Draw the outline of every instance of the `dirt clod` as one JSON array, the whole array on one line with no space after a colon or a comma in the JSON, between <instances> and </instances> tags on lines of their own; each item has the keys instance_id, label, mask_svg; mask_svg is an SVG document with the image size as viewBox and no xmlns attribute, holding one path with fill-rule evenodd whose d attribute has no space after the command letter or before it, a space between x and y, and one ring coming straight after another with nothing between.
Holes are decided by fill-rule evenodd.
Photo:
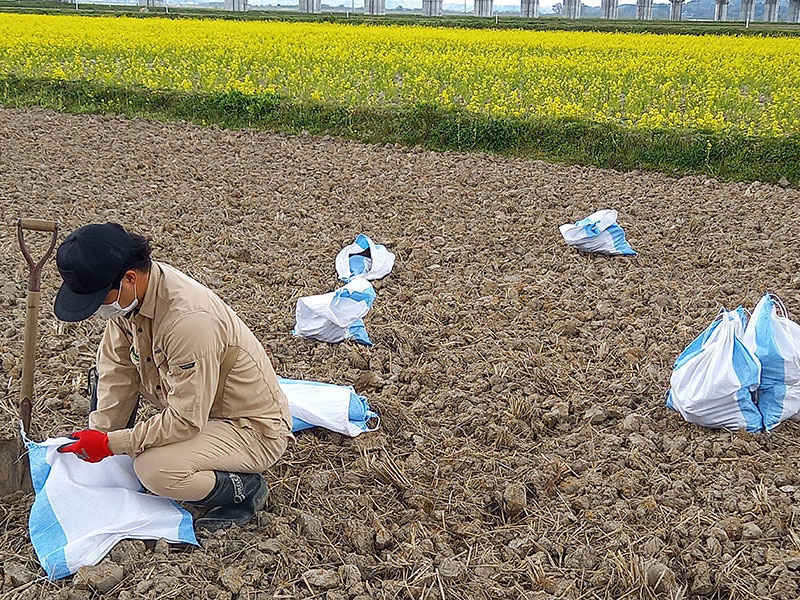
<instances>
[{"instance_id":1,"label":"dirt clod","mask_svg":"<svg viewBox=\"0 0 800 600\"><path fill-rule=\"evenodd\" d=\"M326 569L312 569L303 573L303 577L311 586L327 590L331 590L340 586L340 580L337 572Z\"/></svg>"},{"instance_id":2,"label":"dirt clod","mask_svg":"<svg viewBox=\"0 0 800 600\"><path fill-rule=\"evenodd\" d=\"M378 390L383 384L383 380L380 375L371 371L365 371L357 376L353 384L357 391L362 392L368 392Z\"/></svg>"},{"instance_id":3,"label":"dirt clod","mask_svg":"<svg viewBox=\"0 0 800 600\"><path fill-rule=\"evenodd\" d=\"M70 395L69 402L70 409L77 415L88 415L90 411L90 399L78 393Z\"/></svg>"},{"instance_id":4,"label":"dirt clod","mask_svg":"<svg viewBox=\"0 0 800 600\"><path fill-rule=\"evenodd\" d=\"M620 425L623 430L630 432L635 432L639 431L645 423L645 420L643 416L635 413L632 413L625 416Z\"/></svg>"},{"instance_id":5,"label":"dirt clod","mask_svg":"<svg viewBox=\"0 0 800 600\"><path fill-rule=\"evenodd\" d=\"M307 513L303 513L298 517L298 521L301 526L302 531L304 535L313 540L320 540L324 539L324 535L322 523L316 516Z\"/></svg>"},{"instance_id":6,"label":"dirt clod","mask_svg":"<svg viewBox=\"0 0 800 600\"><path fill-rule=\"evenodd\" d=\"M379 550L383 550L390 547L394 541L393 537L390 531L383 527L380 527L375 533L375 547Z\"/></svg>"},{"instance_id":7,"label":"dirt clod","mask_svg":"<svg viewBox=\"0 0 800 600\"><path fill-rule=\"evenodd\" d=\"M119 564L133 563L141 559L146 550L146 546L144 542L140 540L122 540L115 545L110 554L111 560Z\"/></svg>"},{"instance_id":8,"label":"dirt clod","mask_svg":"<svg viewBox=\"0 0 800 600\"><path fill-rule=\"evenodd\" d=\"M245 569L244 567L233 566L225 569L220 573L220 581L223 586L233 594L238 594L245 585L245 581L243 577Z\"/></svg>"},{"instance_id":9,"label":"dirt clod","mask_svg":"<svg viewBox=\"0 0 800 600\"><path fill-rule=\"evenodd\" d=\"M358 369L363 370L368 370L370 365L368 359L362 352L357 349L353 349L347 354L348 361L352 366Z\"/></svg>"},{"instance_id":10,"label":"dirt clod","mask_svg":"<svg viewBox=\"0 0 800 600\"><path fill-rule=\"evenodd\" d=\"M342 565L338 570L338 574L340 578L342 585L345 589L349 590L360 584L362 579L360 571L356 565Z\"/></svg>"},{"instance_id":11,"label":"dirt clod","mask_svg":"<svg viewBox=\"0 0 800 600\"><path fill-rule=\"evenodd\" d=\"M720 521L716 526L723 531L729 540L730 539L736 541L742 538L743 529L741 519L734 516L730 516Z\"/></svg>"},{"instance_id":12,"label":"dirt clod","mask_svg":"<svg viewBox=\"0 0 800 600\"><path fill-rule=\"evenodd\" d=\"M107 593L118 585L123 579L124 575L124 571L123 567L109 560L105 560L98 565L92 566L81 567L78 571L74 578L74 584L77 589L84 590L95 590L102 594Z\"/></svg>"},{"instance_id":13,"label":"dirt clod","mask_svg":"<svg viewBox=\"0 0 800 600\"><path fill-rule=\"evenodd\" d=\"M661 550L664 546L664 542L658 537L653 536L648 539L645 543L643 547L644 553L649 556L654 556L658 555Z\"/></svg>"},{"instance_id":14,"label":"dirt clod","mask_svg":"<svg viewBox=\"0 0 800 600\"><path fill-rule=\"evenodd\" d=\"M524 511L527 506L527 491L525 485L518 483L512 483L505 488L503 495L503 501L507 512L510 516L515 517Z\"/></svg>"},{"instance_id":15,"label":"dirt clod","mask_svg":"<svg viewBox=\"0 0 800 600\"><path fill-rule=\"evenodd\" d=\"M747 523L742 526L741 538L745 540L752 540L761 538L764 535L762 530L757 524L753 523Z\"/></svg>"},{"instance_id":16,"label":"dirt clod","mask_svg":"<svg viewBox=\"0 0 800 600\"><path fill-rule=\"evenodd\" d=\"M375 550L374 541L374 531L365 526L358 524L353 524L349 527L348 536L353 547L359 554L366 555L373 554Z\"/></svg>"},{"instance_id":17,"label":"dirt clod","mask_svg":"<svg viewBox=\"0 0 800 600\"><path fill-rule=\"evenodd\" d=\"M700 562L691 569L691 593L701 596L704 596L712 593L714 589L714 585L711 570L708 564L704 562Z\"/></svg>"},{"instance_id":18,"label":"dirt clod","mask_svg":"<svg viewBox=\"0 0 800 600\"><path fill-rule=\"evenodd\" d=\"M275 539L269 539L258 542L257 547L259 551L273 554L281 552L281 545L279 541Z\"/></svg>"},{"instance_id":19,"label":"dirt clod","mask_svg":"<svg viewBox=\"0 0 800 600\"><path fill-rule=\"evenodd\" d=\"M19 562L9 561L3 565L4 577L4 586L6 590L26 584L33 580L36 576L31 570L27 568Z\"/></svg>"},{"instance_id":20,"label":"dirt clod","mask_svg":"<svg viewBox=\"0 0 800 600\"><path fill-rule=\"evenodd\" d=\"M465 576L466 570L463 564L459 561L455 559L446 559L439 565L439 574L444 580L453 581L461 580Z\"/></svg>"},{"instance_id":21,"label":"dirt clod","mask_svg":"<svg viewBox=\"0 0 800 600\"><path fill-rule=\"evenodd\" d=\"M607 417L606 412L601 406L596 406L589 409L585 412L583 417L585 421L593 425L598 425L606 420Z\"/></svg>"},{"instance_id":22,"label":"dirt clod","mask_svg":"<svg viewBox=\"0 0 800 600\"><path fill-rule=\"evenodd\" d=\"M648 565L646 572L647 583L650 588L658 592L666 592L670 590L674 587L676 580L674 572L667 566L660 562L653 562Z\"/></svg>"}]
</instances>

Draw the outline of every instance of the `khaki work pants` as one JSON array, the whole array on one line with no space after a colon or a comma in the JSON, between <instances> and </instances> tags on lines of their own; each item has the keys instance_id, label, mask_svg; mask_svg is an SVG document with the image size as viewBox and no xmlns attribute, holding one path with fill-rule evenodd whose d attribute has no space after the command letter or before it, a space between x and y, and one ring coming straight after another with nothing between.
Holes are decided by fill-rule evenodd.
<instances>
[{"instance_id":1,"label":"khaki work pants","mask_svg":"<svg viewBox=\"0 0 800 600\"><path fill-rule=\"evenodd\" d=\"M238 427L227 421L212 419L198 435L186 441L148 449L134 459L134 469L142 484L153 493L177 500L196 501L204 499L212 491L216 480L214 471L221 471L245 473L261 473L273 465L281 457L288 444L289 436L276 439L267 438L250 429Z\"/></svg>"}]
</instances>

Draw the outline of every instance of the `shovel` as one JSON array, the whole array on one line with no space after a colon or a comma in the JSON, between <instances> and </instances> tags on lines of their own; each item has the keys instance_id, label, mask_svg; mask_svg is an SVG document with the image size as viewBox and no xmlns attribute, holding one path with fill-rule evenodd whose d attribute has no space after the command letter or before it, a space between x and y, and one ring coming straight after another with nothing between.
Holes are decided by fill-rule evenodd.
<instances>
[{"instance_id":1,"label":"shovel","mask_svg":"<svg viewBox=\"0 0 800 600\"><path fill-rule=\"evenodd\" d=\"M21 251L30 268L27 292L22 379L21 383L18 409L20 419L26 432L30 432L37 332L40 307L41 275L43 266L52 255L57 240L59 229L58 222L35 219L17 219L18 238ZM25 243L24 230L29 230L45 232L52 232L52 238L48 249L36 263L31 256Z\"/></svg>"}]
</instances>

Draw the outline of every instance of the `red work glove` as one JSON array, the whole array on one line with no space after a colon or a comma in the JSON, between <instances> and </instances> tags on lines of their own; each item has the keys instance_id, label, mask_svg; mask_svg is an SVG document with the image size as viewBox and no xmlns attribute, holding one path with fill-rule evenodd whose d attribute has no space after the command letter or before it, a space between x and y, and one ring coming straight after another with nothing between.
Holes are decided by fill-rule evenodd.
<instances>
[{"instance_id":1,"label":"red work glove","mask_svg":"<svg viewBox=\"0 0 800 600\"><path fill-rule=\"evenodd\" d=\"M86 429L74 433L69 437L76 441L72 443L65 444L58 448L58 452L63 453L73 452L80 458L85 461L92 463L98 462L105 458L114 455L109 447L107 434L98 430Z\"/></svg>"}]
</instances>

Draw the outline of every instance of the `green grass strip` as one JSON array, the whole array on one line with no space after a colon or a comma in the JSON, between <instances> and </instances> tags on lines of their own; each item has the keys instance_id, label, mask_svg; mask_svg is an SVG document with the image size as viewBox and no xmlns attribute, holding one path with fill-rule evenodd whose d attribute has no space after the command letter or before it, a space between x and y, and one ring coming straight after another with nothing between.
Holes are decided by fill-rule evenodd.
<instances>
[{"instance_id":1,"label":"green grass strip","mask_svg":"<svg viewBox=\"0 0 800 600\"><path fill-rule=\"evenodd\" d=\"M155 91L142 88L107 87L85 82L22 79L7 77L0 80L0 104L10 107L41 107L69 113L119 114L158 120L178 120L233 129L244 128L335 135L367 142L418 145L437 150L483 151L502 155L544 159L559 163L593 165L621 170L644 169L679 174L701 174L727 180L756 180L776 182L784 177L796 186L800 184L800 134L776 139L706 133L625 129L618 126L571 120L553 119L525 120L489 117L424 105L404 107L368 108L349 108L333 105L294 102L271 95L248 96L237 92L214 94L194 94L172 91Z\"/></svg>"}]
</instances>

